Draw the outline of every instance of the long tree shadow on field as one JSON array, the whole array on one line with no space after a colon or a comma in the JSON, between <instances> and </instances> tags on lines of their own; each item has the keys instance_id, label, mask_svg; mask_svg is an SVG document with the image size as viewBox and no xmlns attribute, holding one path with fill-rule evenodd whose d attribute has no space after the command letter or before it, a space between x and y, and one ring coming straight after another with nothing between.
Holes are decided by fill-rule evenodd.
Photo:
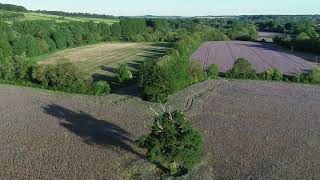
<instances>
[{"instance_id":1,"label":"long tree shadow on field","mask_svg":"<svg viewBox=\"0 0 320 180\"><path fill-rule=\"evenodd\" d=\"M130 137L130 133L118 126L103 120L96 119L96 118L86 113L81 111L79 112L75 112L58 105L54 104L42 107L45 113L54 117L58 118L60 121L60 125L77 135L83 139L85 143L90 144L88 145L95 144L105 146L111 146L119 148L123 150L128 151L142 157L144 156L138 153L139 152L134 151L131 145L133 141Z\"/></svg>"}]
</instances>

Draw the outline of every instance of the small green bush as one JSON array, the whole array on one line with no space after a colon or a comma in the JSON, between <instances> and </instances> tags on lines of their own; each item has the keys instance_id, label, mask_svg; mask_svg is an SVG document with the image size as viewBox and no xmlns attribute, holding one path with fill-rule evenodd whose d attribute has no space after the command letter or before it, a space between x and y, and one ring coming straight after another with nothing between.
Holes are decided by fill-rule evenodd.
<instances>
[{"instance_id":1,"label":"small green bush","mask_svg":"<svg viewBox=\"0 0 320 180\"><path fill-rule=\"evenodd\" d=\"M265 71L265 72L258 74L259 79L263 80L267 80L272 81L270 80L277 81L283 81L284 79L283 74L279 71L276 69L269 69Z\"/></svg>"},{"instance_id":2,"label":"small green bush","mask_svg":"<svg viewBox=\"0 0 320 180\"><path fill-rule=\"evenodd\" d=\"M107 82L103 81L99 81L94 83L93 82L92 89L93 87L92 94L97 95L105 95L109 94L111 89L110 88L109 84Z\"/></svg>"},{"instance_id":3,"label":"small green bush","mask_svg":"<svg viewBox=\"0 0 320 180\"><path fill-rule=\"evenodd\" d=\"M283 79L283 75L279 70L275 69L273 71L273 79L271 80L278 81L282 81Z\"/></svg>"},{"instance_id":4,"label":"small green bush","mask_svg":"<svg viewBox=\"0 0 320 180\"><path fill-rule=\"evenodd\" d=\"M308 74L296 74L292 79L293 82L298 83L310 83L310 75Z\"/></svg>"},{"instance_id":5,"label":"small green bush","mask_svg":"<svg viewBox=\"0 0 320 180\"><path fill-rule=\"evenodd\" d=\"M257 79L257 75L255 69L253 69L251 64L247 60L243 58L239 58L234 64L233 68L228 72L227 73L227 78L236 79Z\"/></svg>"},{"instance_id":6,"label":"small green bush","mask_svg":"<svg viewBox=\"0 0 320 180\"><path fill-rule=\"evenodd\" d=\"M316 67L318 68L314 68L310 74L309 76L311 84L312 83L319 84L320 82L320 67Z\"/></svg>"},{"instance_id":7,"label":"small green bush","mask_svg":"<svg viewBox=\"0 0 320 180\"><path fill-rule=\"evenodd\" d=\"M9 81L15 80L15 68L14 64L11 60L10 58L6 58L5 60L2 60L0 68L0 78L4 80Z\"/></svg>"},{"instance_id":8,"label":"small green bush","mask_svg":"<svg viewBox=\"0 0 320 180\"><path fill-rule=\"evenodd\" d=\"M201 63L197 61L190 61L188 67L188 73L191 77L192 81L192 83L197 83L205 80L206 78L206 74Z\"/></svg>"},{"instance_id":9,"label":"small green bush","mask_svg":"<svg viewBox=\"0 0 320 180\"><path fill-rule=\"evenodd\" d=\"M259 79L264 80L273 80L273 69L267 69L267 70L259 74L258 75Z\"/></svg>"},{"instance_id":10,"label":"small green bush","mask_svg":"<svg viewBox=\"0 0 320 180\"><path fill-rule=\"evenodd\" d=\"M208 71L208 78L211 79L217 79L219 74L219 66L215 64L213 64L209 66Z\"/></svg>"},{"instance_id":11,"label":"small green bush","mask_svg":"<svg viewBox=\"0 0 320 180\"><path fill-rule=\"evenodd\" d=\"M119 83L122 83L128 81L133 78L133 76L130 70L129 71L129 67L125 64L120 64L118 68L117 67L116 72L117 78Z\"/></svg>"},{"instance_id":12,"label":"small green bush","mask_svg":"<svg viewBox=\"0 0 320 180\"><path fill-rule=\"evenodd\" d=\"M200 162L203 156L203 148L204 144L203 139L200 133L194 129L183 113L175 111L171 113L168 112L155 118L151 133L147 135L141 137L137 142L139 147L147 149L147 158L152 162L156 164L160 164L162 167L166 168L169 173L174 176L182 175L186 173L195 165Z\"/></svg>"}]
</instances>

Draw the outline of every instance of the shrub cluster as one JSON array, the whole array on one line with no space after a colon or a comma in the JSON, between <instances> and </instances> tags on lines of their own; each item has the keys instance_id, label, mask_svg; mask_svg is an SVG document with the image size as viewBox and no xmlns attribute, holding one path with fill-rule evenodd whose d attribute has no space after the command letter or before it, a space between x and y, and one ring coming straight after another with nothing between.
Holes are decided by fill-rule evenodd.
<instances>
[{"instance_id":1,"label":"shrub cluster","mask_svg":"<svg viewBox=\"0 0 320 180\"><path fill-rule=\"evenodd\" d=\"M211 79L217 79L219 75L219 66L215 64L213 64L208 67L207 75L208 73L208 78Z\"/></svg>"},{"instance_id":2,"label":"shrub cluster","mask_svg":"<svg viewBox=\"0 0 320 180\"><path fill-rule=\"evenodd\" d=\"M292 81L297 83L301 83L316 84L320 84L320 67L316 67L318 68L314 68L310 73L306 74L307 73L303 74L298 74L294 76Z\"/></svg>"},{"instance_id":3,"label":"shrub cluster","mask_svg":"<svg viewBox=\"0 0 320 180\"><path fill-rule=\"evenodd\" d=\"M127 82L133 78L132 72L128 69L130 68L125 64L120 64L118 68L117 68L115 72L116 72L116 75L119 83L122 83Z\"/></svg>"},{"instance_id":4,"label":"shrub cluster","mask_svg":"<svg viewBox=\"0 0 320 180\"><path fill-rule=\"evenodd\" d=\"M12 59L8 58L2 59L0 62L1 63L0 70L0 79L8 81L21 81L30 80L32 77L32 70L34 66L33 64L28 61L27 60L26 56L24 55L19 56L15 55Z\"/></svg>"},{"instance_id":5,"label":"shrub cluster","mask_svg":"<svg viewBox=\"0 0 320 180\"><path fill-rule=\"evenodd\" d=\"M316 67L318 68L313 69L309 76L309 80L311 83L320 84L320 67Z\"/></svg>"},{"instance_id":6,"label":"shrub cluster","mask_svg":"<svg viewBox=\"0 0 320 180\"><path fill-rule=\"evenodd\" d=\"M15 55L12 59L7 58L1 62L2 66L0 66L0 79L4 81L12 83L17 82L15 83L33 84L43 88L60 91L71 93L87 94L94 95L104 95L110 93L110 89L109 85L105 82L93 82L92 77L88 74L81 71L78 67L71 63L60 63L56 65L46 65L48 66L34 64L27 60L26 55L19 56Z\"/></svg>"},{"instance_id":7,"label":"shrub cluster","mask_svg":"<svg viewBox=\"0 0 320 180\"><path fill-rule=\"evenodd\" d=\"M236 79L257 79L257 74L255 70L252 66L249 61L243 58L238 58L240 59L236 60L234 64L232 69L228 72L227 73L227 78Z\"/></svg>"},{"instance_id":8,"label":"shrub cluster","mask_svg":"<svg viewBox=\"0 0 320 180\"><path fill-rule=\"evenodd\" d=\"M279 71L275 69L268 69L268 70L262 73L258 74L259 79L263 80L267 80L280 81L284 80L284 78L283 74Z\"/></svg>"},{"instance_id":9,"label":"shrub cluster","mask_svg":"<svg viewBox=\"0 0 320 180\"><path fill-rule=\"evenodd\" d=\"M32 75L33 79L36 83L41 85L41 87L50 89L60 91L71 93L85 94L98 95L104 95L110 93L110 89L109 85L105 82L93 82L92 78L89 74L85 73L79 68L75 65L67 62L68 63L59 63L56 65L49 65L45 66L43 65L35 66Z\"/></svg>"},{"instance_id":10,"label":"shrub cluster","mask_svg":"<svg viewBox=\"0 0 320 180\"><path fill-rule=\"evenodd\" d=\"M203 156L203 148L204 144L203 139L200 133L194 129L183 113L175 111L171 113L169 112L163 114L163 115L156 117L152 127L152 130L150 134L141 137L137 142L139 147L147 149L147 157L150 161L165 167L168 172L172 175L177 176L182 175L186 173L195 165L200 162Z\"/></svg>"},{"instance_id":11,"label":"shrub cluster","mask_svg":"<svg viewBox=\"0 0 320 180\"><path fill-rule=\"evenodd\" d=\"M241 58L235 62L235 63L233 67L227 74L227 78L236 79L257 79L261 80L278 81L286 81L298 83L319 84L320 84L320 68L318 67L314 69L309 73L306 73L298 74L292 77L285 77L279 70L273 69L269 69L264 72L260 73L257 74L253 68L252 67L248 60Z\"/></svg>"}]
</instances>

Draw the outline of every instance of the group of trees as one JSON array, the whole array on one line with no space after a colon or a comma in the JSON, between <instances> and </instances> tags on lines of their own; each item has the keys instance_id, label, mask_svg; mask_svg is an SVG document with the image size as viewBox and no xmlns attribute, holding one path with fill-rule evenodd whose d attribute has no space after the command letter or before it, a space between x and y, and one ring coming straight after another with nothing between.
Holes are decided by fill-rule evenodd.
<instances>
[{"instance_id":1,"label":"group of trees","mask_svg":"<svg viewBox=\"0 0 320 180\"><path fill-rule=\"evenodd\" d=\"M267 18L264 16L258 16L254 21L258 27L260 31L266 31L273 32L284 33L287 35L282 35L278 37L274 38L274 42L278 44L293 50L308 52L316 53L320 53L320 16L314 15L316 16L274 16Z\"/></svg>"},{"instance_id":2,"label":"group of trees","mask_svg":"<svg viewBox=\"0 0 320 180\"><path fill-rule=\"evenodd\" d=\"M104 95L110 93L110 88L107 82L94 82L92 78L89 74L85 73L75 65L71 63L60 63L56 65L38 65L28 61L25 55L15 55L11 58L7 58L0 61L1 64L0 69L0 79L2 82L24 84L24 85L35 86L47 89L66 92L71 93L86 94L95 95Z\"/></svg>"},{"instance_id":3,"label":"group of trees","mask_svg":"<svg viewBox=\"0 0 320 180\"><path fill-rule=\"evenodd\" d=\"M289 37L275 37L274 40L275 43L282 46L292 50L293 51L298 51L316 53L320 53L320 37L318 33L316 34L306 32L302 32L297 35L297 36L293 38Z\"/></svg>"},{"instance_id":4,"label":"group of trees","mask_svg":"<svg viewBox=\"0 0 320 180\"><path fill-rule=\"evenodd\" d=\"M10 11L21 12L25 12L29 11L25 8L26 7L20 6L9 4L4 4L0 3L0 10Z\"/></svg>"},{"instance_id":5,"label":"group of trees","mask_svg":"<svg viewBox=\"0 0 320 180\"><path fill-rule=\"evenodd\" d=\"M241 22L240 21L236 21L232 23L231 26L227 32L228 35L231 39L236 40L243 40L247 41L252 40L256 40L258 35L258 33L255 25L253 24Z\"/></svg>"},{"instance_id":6,"label":"group of trees","mask_svg":"<svg viewBox=\"0 0 320 180\"><path fill-rule=\"evenodd\" d=\"M211 40L227 40L223 38L227 38L225 34L216 29L211 29L200 32L191 34L184 34L179 37L179 39L169 54L163 57L156 61L148 61L143 64L140 70L140 84L142 88L143 98L150 101L157 102L165 102L168 96L192 84L202 81L206 79L206 73L203 69L202 65L196 64L192 61L189 61L189 59L194 50L200 46L200 44L208 38Z\"/></svg>"}]
</instances>

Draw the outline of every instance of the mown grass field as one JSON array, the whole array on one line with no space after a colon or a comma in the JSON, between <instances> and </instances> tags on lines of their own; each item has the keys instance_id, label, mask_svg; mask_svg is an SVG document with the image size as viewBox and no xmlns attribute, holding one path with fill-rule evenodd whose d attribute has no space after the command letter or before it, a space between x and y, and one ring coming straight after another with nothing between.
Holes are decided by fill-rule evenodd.
<instances>
[{"instance_id":1,"label":"mown grass field","mask_svg":"<svg viewBox=\"0 0 320 180\"><path fill-rule=\"evenodd\" d=\"M26 13L22 13L26 16L22 18L17 18L16 20L20 21L24 21L41 20L53 20L57 22L61 22L78 21L82 22L89 21L93 21L96 23L106 23L111 25L111 24L119 22L119 20L117 19L106 19L94 18L76 17L69 17L54 15L45 14L41 13L30 12ZM3 13L8 11L0 11L0 13ZM10 24L13 22L11 21L6 21Z\"/></svg>"},{"instance_id":2,"label":"mown grass field","mask_svg":"<svg viewBox=\"0 0 320 180\"><path fill-rule=\"evenodd\" d=\"M140 63L144 61L149 59L153 59L161 56L165 54L168 49L162 45L164 44L144 43L127 43L115 42L113 43L103 43L75 48L65 50L57 52L52 54L39 57L35 58L34 60L41 64L55 64L59 62L71 62L77 64L80 68L98 78L111 78L115 76L114 72L114 68L118 67L119 64L124 63L128 64L129 68L134 71L139 67Z\"/></svg>"},{"instance_id":3,"label":"mown grass field","mask_svg":"<svg viewBox=\"0 0 320 180\"><path fill-rule=\"evenodd\" d=\"M51 15L39 13L35 13L31 12L33 13L23 13L25 14L25 18L20 19L23 20L55 20L58 22L76 21L80 21L82 22L89 21L93 21L97 23L103 22L105 23L112 24L120 21L116 19L106 19L92 18L74 17L66 17L54 15Z\"/></svg>"}]
</instances>

